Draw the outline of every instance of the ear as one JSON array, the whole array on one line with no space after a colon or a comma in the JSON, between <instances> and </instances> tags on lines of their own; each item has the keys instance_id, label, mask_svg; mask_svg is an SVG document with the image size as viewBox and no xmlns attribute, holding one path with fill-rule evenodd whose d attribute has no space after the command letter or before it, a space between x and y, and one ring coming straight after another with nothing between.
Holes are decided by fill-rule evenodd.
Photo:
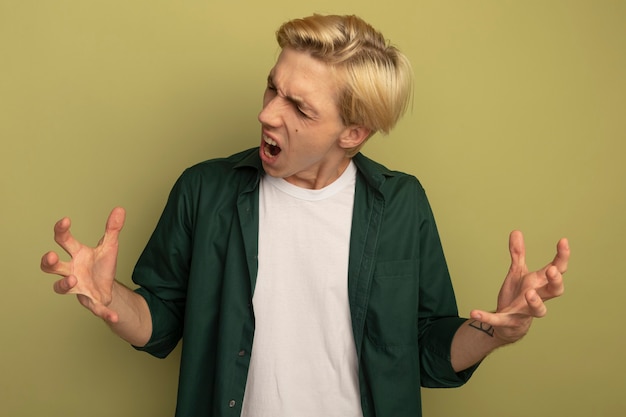
<instances>
[{"instance_id":1,"label":"ear","mask_svg":"<svg viewBox=\"0 0 626 417\"><path fill-rule=\"evenodd\" d=\"M371 130L362 126L353 125L346 128L342 134L339 139L339 144L342 148L346 149L350 149L355 148L361 145L371 134Z\"/></svg>"}]
</instances>

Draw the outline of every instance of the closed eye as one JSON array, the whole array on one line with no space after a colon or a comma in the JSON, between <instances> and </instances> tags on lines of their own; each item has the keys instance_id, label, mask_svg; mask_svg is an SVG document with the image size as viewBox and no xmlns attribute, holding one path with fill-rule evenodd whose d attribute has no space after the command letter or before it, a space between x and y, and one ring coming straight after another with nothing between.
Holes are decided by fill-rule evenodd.
<instances>
[{"instance_id":1,"label":"closed eye","mask_svg":"<svg viewBox=\"0 0 626 417\"><path fill-rule=\"evenodd\" d=\"M271 78L271 76L268 76L267 81L266 89L267 87L267 89L272 91L276 91L276 88Z\"/></svg>"},{"instance_id":2,"label":"closed eye","mask_svg":"<svg viewBox=\"0 0 626 417\"><path fill-rule=\"evenodd\" d=\"M289 102L295 109L299 117L310 119L313 118L301 107L302 101L288 96L282 97ZM278 88L274 85L273 80L271 74L267 77L267 81L266 90L273 92L274 94L278 94Z\"/></svg>"}]
</instances>

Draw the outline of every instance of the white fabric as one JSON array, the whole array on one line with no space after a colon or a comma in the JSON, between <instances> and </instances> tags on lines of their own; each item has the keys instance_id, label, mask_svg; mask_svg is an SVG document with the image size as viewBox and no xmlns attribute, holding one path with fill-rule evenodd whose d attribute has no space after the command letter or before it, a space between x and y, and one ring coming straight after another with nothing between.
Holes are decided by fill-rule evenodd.
<instances>
[{"instance_id":1,"label":"white fabric","mask_svg":"<svg viewBox=\"0 0 626 417\"><path fill-rule=\"evenodd\" d=\"M355 166L351 162L340 178L322 190L310 190L297 187L284 180L265 176L262 180L260 191L259 266L253 301L255 316L255 331L251 360L241 416L249 417L362 417L358 384L357 361L349 310L347 286L348 257L356 171Z\"/></svg>"}]
</instances>

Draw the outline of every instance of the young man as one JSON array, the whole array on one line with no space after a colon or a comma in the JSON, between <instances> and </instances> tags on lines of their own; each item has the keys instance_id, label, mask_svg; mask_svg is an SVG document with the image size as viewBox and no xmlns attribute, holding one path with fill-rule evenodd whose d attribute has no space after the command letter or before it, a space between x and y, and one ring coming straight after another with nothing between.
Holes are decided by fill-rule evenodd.
<instances>
[{"instance_id":1,"label":"young man","mask_svg":"<svg viewBox=\"0 0 626 417\"><path fill-rule=\"evenodd\" d=\"M163 358L183 339L177 416L421 416L420 386L455 387L467 381L480 361L494 349L524 337L533 318L545 315L545 300L561 295L570 251L564 238L558 243L556 258L543 269L529 274L524 261L525 249L520 232L510 234L511 267L499 295L496 313L474 310L469 321L459 317L437 229L423 189L414 177L387 169L357 152L376 131L389 132L406 108L411 92L411 69L405 57L370 26L355 16L315 16L286 22L276 34L282 52L270 73L259 118L261 125L260 147L225 158L204 162L185 171L174 186L162 216L135 269L133 279L140 287L134 292L115 281L118 237L124 222L124 209L113 209L103 238L97 248L88 248L71 237L69 218L62 219L55 225L55 240L73 259L62 263L53 251L42 258L42 270L63 276L55 285L56 293L75 293L82 304L109 324L113 331L138 348Z\"/></svg>"}]
</instances>

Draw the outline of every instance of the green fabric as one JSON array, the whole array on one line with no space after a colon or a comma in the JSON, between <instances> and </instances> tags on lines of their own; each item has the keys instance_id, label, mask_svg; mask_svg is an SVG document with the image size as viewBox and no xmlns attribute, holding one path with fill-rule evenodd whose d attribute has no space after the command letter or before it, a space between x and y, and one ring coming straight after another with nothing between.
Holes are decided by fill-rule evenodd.
<instances>
[{"instance_id":1,"label":"green fabric","mask_svg":"<svg viewBox=\"0 0 626 417\"><path fill-rule=\"evenodd\" d=\"M166 357L183 337L177 410L176 416L240 416L254 335L254 317L251 302L257 273L258 215L258 184L263 172L256 148L222 159L207 161L186 170L175 184L160 220L137 264L133 276L138 291L147 301L152 315L153 333L150 342L140 349L159 357ZM450 346L453 335L464 320L458 317L455 298L433 216L422 187L414 177L389 170L359 154L353 158L358 170L350 249L348 285L353 331L359 359L359 377L364 417L421 416L420 387L454 387L465 383L475 368L456 374L450 364Z\"/></svg>"}]
</instances>

